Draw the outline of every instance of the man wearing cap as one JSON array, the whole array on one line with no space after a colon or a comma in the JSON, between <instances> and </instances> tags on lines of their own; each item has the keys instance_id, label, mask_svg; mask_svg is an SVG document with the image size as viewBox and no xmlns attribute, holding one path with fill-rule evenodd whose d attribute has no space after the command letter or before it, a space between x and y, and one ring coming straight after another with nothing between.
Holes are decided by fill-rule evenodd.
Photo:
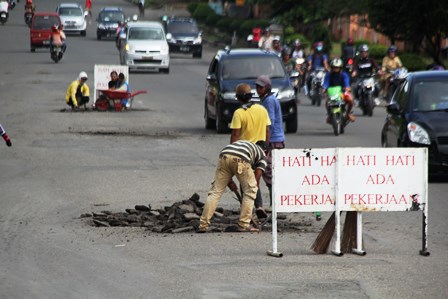
<instances>
[{"instance_id":1,"label":"man wearing cap","mask_svg":"<svg viewBox=\"0 0 448 299\"><path fill-rule=\"evenodd\" d=\"M270 128L270 138L269 143L270 149L281 149L285 148L285 137L283 123L283 118L280 104L274 93L271 92L272 84L270 78L265 75L260 75L255 82L256 90L261 100L261 104L267 109L271 123ZM268 166L263 176L263 178L268 188L270 197L270 204L272 207L272 177L271 152L269 151L267 155ZM261 192L256 200L256 206L261 207L262 205Z\"/></svg>"},{"instance_id":2,"label":"man wearing cap","mask_svg":"<svg viewBox=\"0 0 448 299\"><path fill-rule=\"evenodd\" d=\"M89 88L86 82L88 78L86 72L82 71L79 75L77 80L73 81L69 86L66 93L66 103L75 110L79 108L79 106L84 105L84 109L86 109L85 104L89 102Z\"/></svg>"},{"instance_id":3,"label":"man wearing cap","mask_svg":"<svg viewBox=\"0 0 448 299\"><path fill-rule=\"evenodd\" d=\"M271 49L272 42L273 38L274 37L270 35L270 29L268 28L266 28L264 32L264 34L260 39L258 43L258 47L263 50L270 51Z\"/></svg>"},{"instance_id":4,"label":"man wearing cap","mask_svg":"<svg viewBox=\"0 0 448 299\"><path fill-rule=\"evenodd\" d=\"M254 203L258 188L260 178L266 167L266 159L264 150L267 150L268 146L264 141L260 141L255 144L251 142L243 140L239 140L227 146L221 151L216 169L215 176L208 194L202 214L200 218L200 223L197 232L202 233L206 232L222 195L233 176L236 176L242 188L242 197L240 215L238 223L238 231L243 232L258 232L258 230L250 225Z\"/></svg>"},{"instance_id":5,"label":"man wearing cap","mask_svg":"<svg viewBox=\"0 0 448 299\"><path fill-rule=\"evenodd\" d=\"M251 101L252 95L250 85L243 83L236 85L236 97L241 105L241 108L239 108L234 112L230 127L232 129L230 141L232 143L238 140L246 140L255 143L260 140L269 142L270 138L269 126L271 125L270 119L268 113L264 107Z\"/></svg>"}]
</instances>

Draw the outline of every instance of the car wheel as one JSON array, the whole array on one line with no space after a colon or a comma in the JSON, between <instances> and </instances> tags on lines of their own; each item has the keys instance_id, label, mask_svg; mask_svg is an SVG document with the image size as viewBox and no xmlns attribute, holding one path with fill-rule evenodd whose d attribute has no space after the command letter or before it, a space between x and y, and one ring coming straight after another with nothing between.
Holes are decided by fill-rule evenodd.
<instances>
[{"instance_id":1,"label":"car wheel","mask_svg":"<svg viewBox=\"0 0 448 299\"><path fill-rule=\"evenodd\" d=\"M35 48L31 46L30 50L31 52L35 52L36 49Z\"/></svg>"},{"instance_id":2,"label":"car wheel","mask_svg":"<svg viewBox=\"0 0 448 299\"><path fill-rule=\"evenodd\" d=\"M97 34L97 40L101 40L101 35Z\"/></svg>"},{"instance_id":3,"label":"car wheel","mask_svg":"<svg viewBox=\"0 0 448 299\"><path fill-rule=\"evenodd\" d=\"M86 30L84 30L80 32L81 36L86 36Z\"/></svg>"},{"instance_id":4,"label":"car wheel","mask_svg":"<svg viewBox=\"0 0 448 299\"><path fill-rule=\"evenodd\" d=\"M215 120L209 117L209 113L207 105L207 101L205 101L204 112L205 128L208 129L215 129L216 127L216 125Z\"/></svg>"},{"instance_id":5,"label":"car wheel","mask_svg":"<svg viewBox=\"0 0 448 299\"><path fill-rule=\"evenodd\" d=\"M167 68L165 69L159 69L159 72L162 73L169 74L170 70L171 69Z\"/></svg>"},{"instance_id":6,"label":"car wheel","mask_svg":"<svg viewBox=\"0 0 448 299\"><path fill-rule=\"evenodd\" d=\"M298 122L297 111L286 123L286 132L289 133L296 133L298 128Z\"/></svg>"},{"instance_id":7,"label":"car wheel","mask_svg":"<svg viewBox=\"0 0 448 299\"><path fill-rule=\"evenodd\" d=\"M200 58L198 59L202 58L202 52L196 52L194 53L193 54L193 58Z\"/></svg>"}]
</instances>

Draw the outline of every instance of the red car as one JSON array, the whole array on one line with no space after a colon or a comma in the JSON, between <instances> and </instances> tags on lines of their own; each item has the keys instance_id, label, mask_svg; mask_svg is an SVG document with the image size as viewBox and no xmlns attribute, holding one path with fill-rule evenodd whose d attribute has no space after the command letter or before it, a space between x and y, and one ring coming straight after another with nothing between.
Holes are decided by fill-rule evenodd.
<instances>
[{"instance_id":1,"label":"red car","mask_svg":"<svg viewBox=\"0 0 448 299\"><path fill-rule=\"evenodd\" d=\"M35 52L35 49L41 47L50 47L51 27L54 25L61 26L61 22L60 18L58 14L54 12L36 12L33 17L30 28L30 48L31 52Z\"/></svg>"}]
</instances>

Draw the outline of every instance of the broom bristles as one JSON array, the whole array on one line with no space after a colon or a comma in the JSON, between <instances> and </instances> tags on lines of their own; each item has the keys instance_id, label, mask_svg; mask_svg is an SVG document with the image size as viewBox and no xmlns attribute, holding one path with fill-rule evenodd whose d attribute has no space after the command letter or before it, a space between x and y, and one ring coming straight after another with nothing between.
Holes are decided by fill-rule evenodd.
<instances>
[{"instance_id":1,"label":"broom bristles","mask_svg":"<svg viewBox=\"0 0 448 299\"><path fill-rule=\"evenodd\" d=\"M327 252L333 236L336 222L335 221L335 213L334 211L324 226L321 231L316 238L316 239L312 245L311 248L315 253L319 254L323 254Z\"/></svg>"},{"instance_id":2,"label":"broom bristles","mask_svg":"<svg viewBox=\"0 0 448 299\"><path fill-rule=\"evenodd\" d=\"M357 212L355 211L348 211L346 214L345 220L343 228L343 233L341 245L341 251L344 253L351 253L353 248L357 248Z\"/></svg>"}]
</instances>

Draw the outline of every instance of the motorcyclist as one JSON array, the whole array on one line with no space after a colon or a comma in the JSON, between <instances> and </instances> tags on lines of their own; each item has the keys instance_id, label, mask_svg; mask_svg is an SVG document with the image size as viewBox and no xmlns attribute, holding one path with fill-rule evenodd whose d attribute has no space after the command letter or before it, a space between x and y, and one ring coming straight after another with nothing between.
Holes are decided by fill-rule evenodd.
<instances>
[{"instance_id":1,"label":"motorcyclist","mask_svg":"<svg viewBox=\"0 0 448 299\"><path fill-rule=\"evenodd\" d=\"M321 67L325 68L326 71L330 71L330 69L328 63L328 59L327 55L323 52L323 42L317 42L313 45L313 49L314 49L312 54L308 56L307 61L307 71L308 77L307 75L306 83L308 91L311 91L311 83L312 79L311 74L315 69Z\"/></svg>"},{"instance_id":2,"label":"motorcyclist","mask_svg":"<svg viewBox=\"0 0 448 299\"><path fill-rule=\"evenodd\" d=\"M32 1L33 0L26 0L26 2L24 6L25 14L28 13L34 13L36 8L35 7L35 6Z\"/></svg>"},{"instance_id":3,"label":"motorcyclist","mask_svg":"<svg viewBox=\"0 0 448 299\"><path fill-rule=\"evenodd\" d=\"M65 43L66 38L65 34L62 29L60 29L58 25L54 25L50 28L52 29L50 41L50 52L53 52L53 47L56 46L61 46L62 52L64 53L66 49L66 41Z\"/></svg>"},{"instance_id":4,"label":"motorcyclist","mask_svg":"<svg viewBox=\"0 0 448 299\"><path fill-rule=\"evenodd\" d=\"M298 58L305 58L305 54L304 50L303 50L299 39L296 39L293 44L294 47L292 53L291 52L291 57L295 59Z\"/></svg>"},{"instance_id":5,"label":"motorcyclist","mask_svg":"<svg viewBox=\"0 0 448 299\"><path fill-rule=\"evenodd\" d=\"M354 59L356 56L356 49L354 45L354 42L352 38L348 38L343 48L342 55L343 65L346 65L348 60L351 58Z\"/></svg>"},{"instance_id":6,"label":"motorcyclist","mask_svg":"<svg viewBox=\"0 0 448 299\"><path fill-rule=\"evenodd\" d=\"M0 0L0 13L6 13L6 19L8 19L9 15L9 3L5 0Z\"/></svg>"},{"instance_id":7,"label":"motorcyclist","mask_svg":"<svg viewBox=\"0 0 448 299\"><path fill-rule=\"evenodd\" d=\"M290 75L296 68L296 61L295 59L290 57L290 50L287 48L283 48L281 52L281 56L283 64L284 64L285 68Z\"/></svg>"},{"instance_id":8,"label":"motorcyclist","mask_svg":"<svg viewBox=\"0 0 448 299\"><path fill-rule=\"evenodd\" d=\"M77 80L74 80L69 86L67 90L66 97L66 103L74 110L78 110L79 106L84 105L84 109L86 109L85 104L89 102L89 95L90 93L88 85L86 83L88 77L86 72L82 71L79 75Z\"/></svg>"},{"instance_id":9,"label":"motorcyclist","mask_svg":"<svg viewBox=\"0 0 448 299\"><path fill-rule=\"evenodd\" d=\"M272 41L272 45L270 51L276 54L280 57L282 54L282 49L283 49L280 43L280 36L277 35L273 37Z\"/></svg>"},{"instance_id":10,"label":"motorcyclist","mask_svg":"<svg viewBox=\"0 0 448 299\"><path fill-rule=\"evenodd\" d=\"M344 93L343 99L346 104L347 117L349 121L354 122L356 118L352 115L353 105L353 99L350 92L350 81L349 77L347 73L342 71L343 64L341 58L336 58L331 61L330 65L331 67L331 71L325 75L323 87L325 93L329 87L337 86L341 86ZM330 112L326 104L327 110L327 122L329 122L329 116L328 118Z\"/></svg>"},{"instance_id":11,"label":"motorcyclist","mask_svg":"<svg viewBox=\"0 0 448 299\"><path fill-rule=\"evenodd\" d=\"M358 93L359 83L361 79L367 76L370 76L376 73L380 76L382 73L375 59L369 57L369 48L367 44L361 44L358 49L360 56L355 61L353 68L352 77L358 77L354 85L354 96L357 97ZM379 84L375 84L375 94L378 95L380 88Z\"/></svg>"},{"instance_id":12,"label":"motorcyclist","mask_svg":"<svg viewBox=\"0 0 448 299\"><path fill-rule=\"evenodd\" d=\"M393 74L394 71L398 68L404 67L400 59L396 54L397 48L393 45L392 45L388 48L387 53L387 55L383 58L382 63L382 70L383 74L381 79L382 87L383 85L382 94L383 97L387 97L388 92L390 83L389 79Z\"/></svg>"},{"instance_id":13,"label":"motorcyclist","mask_svg":"<svg viewBox=\"0 0 448 299\"><path fill-rule=\"evenodd\" d=\"M267 28L266 28L263 35L260 39L258 43L258 47L261 49L269 51L271 48L273 36L270 35L270 31L269 27Z\"/></svg>"},{"instance_id":14,"label":"motorcyclist","mask_svg":"<svg viewBox=\"0 0 448 299\"><path fill-rule=\"evenodd\" d=\"M118 24L118 26L116 30L116 46L119 50L120 48L120 35L123 33L125 33L125 23L123 21L119 21Z\"/></svg>"}]
</instances>

